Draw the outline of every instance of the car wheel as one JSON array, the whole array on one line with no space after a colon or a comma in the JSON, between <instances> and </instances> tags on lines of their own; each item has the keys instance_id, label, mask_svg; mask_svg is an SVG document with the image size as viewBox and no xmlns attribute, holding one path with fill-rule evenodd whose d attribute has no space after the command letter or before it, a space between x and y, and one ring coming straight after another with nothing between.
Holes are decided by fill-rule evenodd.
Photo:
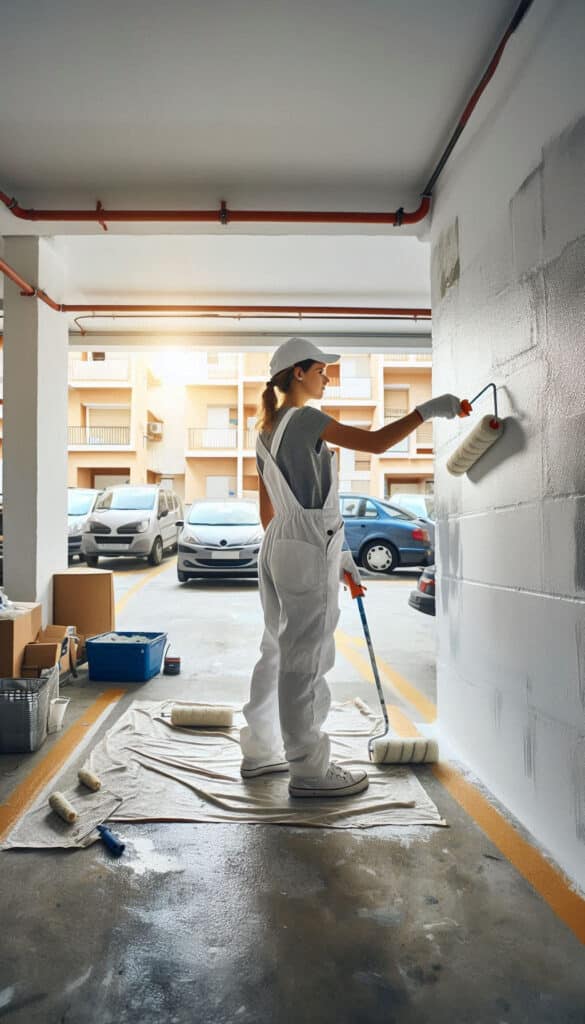
<instances>
[{"instance_id":1,"label":"car wheel","mask_svg":"<svg viewBox=\"0 0 585 1024\"><path fill-rule=\"evenodd\" d=\"M396 569L399 560L397 550L390 544L383 541L371 541L364 549L361 556L362 565L369 571L374 573L385 574L391 573Z\"/></svg>"},{"instance_id":2,"label":"car wheel","mask_svg":"<svg viewBox=\"0 0 585 1024\"><path fill-rule=\"evenodd\" d=\"M148 560L151 565L156 566L161 564L163 557L163 545L160 536L155 538L151 551L148 557Z\"/></svg>"},{"instance_id":3,"label":"car wheel","mask_svg":"<svg viewBox=\"0 0 585 1024\"><path fill-rule=\"evenodd\" d=\"M93 555L86 555L85 560L88 567L94 568L98 567L99 556Z\"/></svg>"},{"instance_id":4,"label":"car wheel","mask_svg":"<svg viewBox=\"0 0 585 1024\"><path fill-rule=\"evenodd\" d=\"M189 578L188 574L184 573L185 572L178 571L177 576L178 576L178 580L181 584L182 583L188 582Z\"/></svg>"}]
</instances>

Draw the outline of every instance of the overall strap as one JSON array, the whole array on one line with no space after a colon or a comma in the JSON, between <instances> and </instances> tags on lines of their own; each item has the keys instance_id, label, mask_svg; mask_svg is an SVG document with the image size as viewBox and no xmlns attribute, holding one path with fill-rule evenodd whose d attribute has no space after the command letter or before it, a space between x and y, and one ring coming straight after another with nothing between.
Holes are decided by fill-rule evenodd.
<instances>
[{"instance_id":1,"label":"overall strap","mask_svg":"<svg viewBox=\"0 0 585 1024\"><path fill-rule=\"evenodd\" d=\"M276 457L286 429L292 417L298 410L296 407L291 407L283 416L275 432L274 433L271 445L271 453L274 460L276 461Z\"/></svg>"}]
</instances>

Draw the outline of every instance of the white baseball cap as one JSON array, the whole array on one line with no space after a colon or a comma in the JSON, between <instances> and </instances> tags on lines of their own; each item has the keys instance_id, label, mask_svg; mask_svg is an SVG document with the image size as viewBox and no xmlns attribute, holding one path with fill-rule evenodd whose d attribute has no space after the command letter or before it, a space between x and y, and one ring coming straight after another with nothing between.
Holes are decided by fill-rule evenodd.
<instances>
[{"instance_id":1,"label":"white baseball cap","mask_svg":"<svg viewBox=\"0 0 585 1024\"><path fill-rule=\"evenodd\" d=\"M300 337L293 337L284 342L274 353L269 364L271 379L283 370L309 359L319 363L330 364L339 361L341 355L323 352L308 340Z\"/></svg>"}]
</instances>

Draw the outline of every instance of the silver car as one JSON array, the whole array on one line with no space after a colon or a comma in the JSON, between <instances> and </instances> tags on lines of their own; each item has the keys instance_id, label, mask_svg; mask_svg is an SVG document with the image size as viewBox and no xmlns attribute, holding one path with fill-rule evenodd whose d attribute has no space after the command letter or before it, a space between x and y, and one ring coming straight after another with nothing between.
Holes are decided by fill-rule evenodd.
<instances>
[{"instance_id":1,"label":"silver car","mask_svg":"<svg viewBox=\"0 0 585 1024\"><path fill-rule=\"evenodd\" d=\"M68 499L68 557L73 558L76 554L81 560L83 557L81 550L82 535L89 517L94 510L101 491L97 489L69 487L67 495Z\"/></svg>"},{"instance_id":2,"label":"silver car","mask_svg":"<svg viewBox=\"0 0 585 1024\"><path fill-rule=\"evenodd\" d=\"M263 536L258 507L254 501L243 499L224 500L200 500L193 503L179 536L179 548L177 568L179 582L183 583L192 578L220 576L255 577L258 571L258 555Z\"/></svg>"},{"instance_id":3,"label":"silver car","mask_svg":"<svg viewBox=\"0 0 585 1024\"><path fill-rule=\"evenodd\" d=\"M178 497L171 491L156 485L122 485L106 488L99 498L92 516L88 519L82 539L81 552L90 568L97 566L99 556L110 558L122 556L145 557L153 565L159 565L165 553L177 551L178 523L182 521L182 506Z\"/></svg>"}]
</instances>

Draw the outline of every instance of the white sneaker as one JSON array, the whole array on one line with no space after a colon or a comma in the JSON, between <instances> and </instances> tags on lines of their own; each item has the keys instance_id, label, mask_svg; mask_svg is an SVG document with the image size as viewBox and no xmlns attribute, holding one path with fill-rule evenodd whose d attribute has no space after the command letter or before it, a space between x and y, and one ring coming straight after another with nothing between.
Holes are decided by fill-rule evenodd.
<instances>
[{"instance_id":1,"label":"white sneaker","mask_svg":"<svg viewBox=\"0 0 585 1024\"><path fill-rule=\"evenodd\" d=\"M330 797L354 795L368 789L369 779L366 770L350 771L335 763L331 762L324 776L315 778L295 778L289 784L289 792L292 797Z\"/></svg>"},{"instance_id":2,"label":"white sneaker","mask_svg":"<svg viewBox=\"0 0 585 1024\"><path fill-rule=\"evenodd\" d=\"M240 773L243 778L253 778L267 774L287 772L290 766L286 760L278 759L268 763L259 763L249 759L244 758L241 763L240 769Z\"/></svg>"}]
</instances>

